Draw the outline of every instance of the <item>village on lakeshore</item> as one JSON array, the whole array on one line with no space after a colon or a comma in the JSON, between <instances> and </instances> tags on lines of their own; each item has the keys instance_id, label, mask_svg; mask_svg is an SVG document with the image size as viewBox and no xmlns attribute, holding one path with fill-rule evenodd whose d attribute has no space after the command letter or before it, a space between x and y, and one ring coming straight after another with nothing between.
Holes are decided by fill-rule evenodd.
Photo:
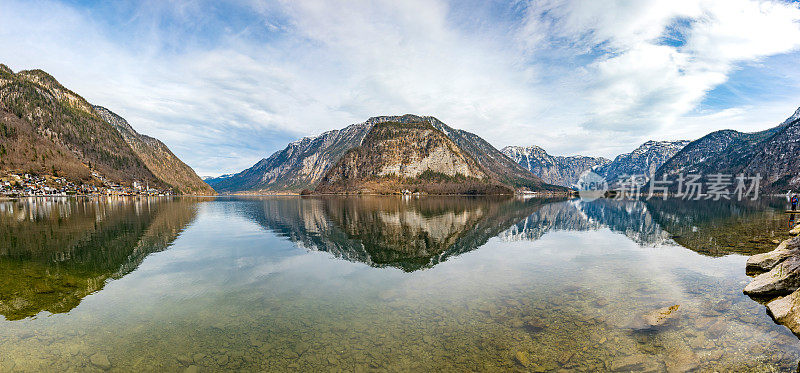
<instances>
[{"instance_id":1,"label":"village on lakeshore","mask_svg":"<svg viewBox=\"0 0 800 373\"><path fill-rule=\"evenodd\" d=\"M109 195L114 196L165 196L174 195L173 191L154 188L140 181L133 181L130 186L121 185L110 181L96 172L92 172L92 183L81 183L77 184L64 178L51 175L37 175L26 173L10 173L0 174L0 196L7 197L53 196Z\"/></svg>"}]
</instances>

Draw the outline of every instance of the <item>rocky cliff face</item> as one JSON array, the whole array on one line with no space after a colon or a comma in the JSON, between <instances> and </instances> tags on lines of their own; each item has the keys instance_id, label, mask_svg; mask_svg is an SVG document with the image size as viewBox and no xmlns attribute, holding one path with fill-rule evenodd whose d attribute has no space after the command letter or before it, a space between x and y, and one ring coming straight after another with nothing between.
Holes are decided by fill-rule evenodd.
<instances>
[{"instance_id":1,"label":"rocky cliff face","mask_svg":"<svg viewBox=\"0 0 800 373\"><path fill-rule=\"evenodd\" d=\"M114 127L122 136L126 142L157 178L182 194L215 194L214 190L196 175L194 171L171 152L167 146L157 139L139 133L133 129L125 119L103 107L94 105L93 108L101 118Z\"/></svg>"},{"instance_id":2,"label":"rocky cliff face","mask_svg":"<svg viewBox=\"0 0 800 373\"><path fill-rule=\"evenodd\" d=\"M464 131L451 128L434 117L426 116L404 115L373 117L362 123L354 124L340 130L329 131L315 137L307 137L290 144L285 148L260 161L252 167L230 177L206 179L206 182L220 192L298 192L303 189L314 189L331 166L339 160L347 151L360 145L364 138L374 125L387 122L402 123L427 123L441 132L480 165L488 176L514 187L535 190L559 189L544 183L537 177L521 167L477 135Z\"/></svg>"},{"instance_id":3,"label":"rocky cliff face","mask_svg":"<svg viewBox=\"0 0 800 373\"><path fill-rule=\"evenodd\" d=\"M609 183L613 183L626 176L637 175L644 175L647 177L653 176L658 168L691 142L687 140L681 140L679 141L648 141L630 153L622 154L616 157L612 162L595 168L594 172L604 177Z\"/></svg>"},{"instance_id":4,"label":"rocky cliff face","mask_svg":"<svg viewBox=\"0 0 800 373\"><path fill-rule=\"evenodd\" d=\"M513 188L535 191L550 191L563 192L564 188L546 183L541 179L515 162L478 135L462 130L452 128L435 118L431 117L422 117L431 122L432 126L442 132L463 150L475 159L490 177Z\"/></svg>"},{"instance_id":5,"label":"rocky cliff face","mask_svg":"<svg viewBox=\"0 0 800 373\"><path fill-rule=\"evenodd\" d=\"M734 175L742 173L751 176L759 174L764 178L761 183L761 188L772 191L777 191L800 187L800 162L796 159L800 148L800 108L794 114L776 127L761 132L747 133L730 130L715 131L697 140L693 141L657 170L656 177L674 179L680 174L695 174L708 175L720 173Z\"/></svg>"},{"instance_id":6,"label":"rocky cliff face","mask_svg":"<svg viewBox=\"0 0 800 373\"><path fill-rule=\"evenodd\" d=\"M502 149L503 153L523 167L542 179L546 183L568 187L572 187L577 183L580 176L584 171L590 170L595 167L604 165L612 161L602 157L574 156L551 156L543 149L537 146L522 147L520 146L509 146Z\"/></svg>"},{"instance_id":7,"label":"rocky cliff face","mask_svg":"<svg viewBox=\"0 0 800 373\"><path fill-rule=\"evenodd\" d=\"M380 193L396 193L403 190L418 191L433 194L492 194L513 193L513 189L504 186L498 181L489 177L482 167L468 154L461 149L440 131L427 122L412 123L384 122L374 124L360 146L351 149L333 166L327 172L315 190L321 193L352 193L357 192Z\"/></svg>"},{"instance_id":8,"label":"rocky cliff face","mask_svg":"<svg viewBox=\"0 0 800 373\"><path fill-rule=\"evenodd\" d=\"M61 85L55 78L40 70L22 71L16 74L4 65L0 65L0 171L62 176L73 181L86 182L92 179L91 172L96 171L109 180L120 184L129 185L134 181L146 182L157 188L172 188L181 193L214 193L187 165L182 162L159 140L138 133L122 118L102 107L92 105L77 94Z\"/></svg>"},{"instance_id":9,"label":"rocky cliff face","mask_svg":"<svg viewBox=\"0 0 800 373\"><path fill-rule=\"evenodd\" d=\"M250 168L228 177L214 178L204 180L219 192L226 192L230 193L250 191L271 192L289 191L297 192L305 188L312 188L316 185L333 163L337 161L346 151L359 145L374 122L368 121L363 123L354 124L340 130L329 131L315 137L307 137L289 144L286 148L273 154L268 158L263 159Z\"/></svg>"}]
</instances>

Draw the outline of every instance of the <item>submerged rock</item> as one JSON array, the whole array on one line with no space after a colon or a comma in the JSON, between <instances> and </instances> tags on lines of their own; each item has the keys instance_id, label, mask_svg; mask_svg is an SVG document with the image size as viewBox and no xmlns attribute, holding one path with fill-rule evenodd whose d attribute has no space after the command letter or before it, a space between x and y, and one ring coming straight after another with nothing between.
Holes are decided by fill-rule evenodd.
<instances>
[{"instance_id":1,"label":"submerged rock","mask_svg":"<svg viewBox=\"0 0 800 373\"><path fill-rule=\"evenodd\" d=\"M676 311L677 311L680 305L675 305L666 307L655 310L643 315L644 320L648 325L653 326L658 326L662 325L668 321L669 319L673 318L677 315Z\"/></svg>"},{"instance_id":2,"label":"submerged rock","mask_svg":"<svg viewBox=\"0 0 800 373\"><path fill-rule=\"evenodd\" d=\"M178 355L176 359L183 365L190 365L193 361L192 357L187 355Z\"/></svg>"},{"instance_id":3,"label":"submerged rock","mask_svg":"<svg viewBox=\"0 0 800 373\"><path fill-rule=\"evenodd\" d=\"M530 318L524 322L524 329L529 332L536 333L534 332L539 332L545 329L546 325L545 323L544 323L540 320L536 318Z\"/></svg>"},{"instance_id":4,"label":"submerged rock","mask_svg":"<svg viewBox=\"0 0 800 373\"><path fill-rule=\"evenodd\" d=\"M637 314L626 322L626 327L635 330L641 330L639 331L649 330L663 326L671 319L675 318L678 314L677 311L680 305L672 305L674 306L665 307Z\"/></svg>"},{"instance_id":5,"label":"submerged rock","mask_svg":"<svg viewBox=\"0 0 800 373\"><path fill-rule=\"evenodd\" d=\"M707 335L714 338L718 338L724 335L728 331L729 326L723 318L718 318L715 322L710 325L706 331Z\"/></svg>"},{"instance_id":6,"label":"submerged rock","mask_svg":"<svg viewBox=\"0 0 800 373\"><path fill-rule=\"evenodd\" d=\"M800 256L790 256L780 262L767 272L757 276L744 288L744 293L751 296L760 297L779 296L786 295L795 291L800 287Z\"/></svg>"},{"instance_id":7,"label":"submerged rock","mask_svg":"<svg viewBox=\"0 0 800 373\"><path fill-rule=\"evenodd\" d=\"M109 359L107 355L96 353L90 357L90 362L95 366L101 369L106 370L110 369L112 366Z\"/></svg>"},{"instance_id":8,"label":"submerged rock","mask_svg":"<svg viewBox=\"0 0 800 373\"><path fill-rule=\"evenodd\" d=\"M515 356L515 361L525 367L527 367L530 365L530 361L527 353L523 351L516 351Z\"/></svg>"}]
</instances>

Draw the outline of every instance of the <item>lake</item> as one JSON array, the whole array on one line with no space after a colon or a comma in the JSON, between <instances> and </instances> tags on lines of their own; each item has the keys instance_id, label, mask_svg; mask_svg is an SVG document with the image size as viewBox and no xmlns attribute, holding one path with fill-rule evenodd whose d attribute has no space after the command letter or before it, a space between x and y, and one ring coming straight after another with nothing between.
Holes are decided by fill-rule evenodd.
<instances>
[{"instance_id":1,"label":"lake","mask_svg":"<svg viewBox=\"0 0 800 373\"><path fill-rule=\"evenodd\" d=\"M762 305L743 295L746 256L774 249L777 241L788 238L788 219L782 199L743 204L726 201L587 201L537 198L397 197L306 198L294 197L136 198L30 198L0 202L0 371L225 371L229 370L460 371L574 371L795 370L800 359L800 341L786 328L773 324ZM653 313L665 316L652 323Z\"/></svg>"}]
</instances>

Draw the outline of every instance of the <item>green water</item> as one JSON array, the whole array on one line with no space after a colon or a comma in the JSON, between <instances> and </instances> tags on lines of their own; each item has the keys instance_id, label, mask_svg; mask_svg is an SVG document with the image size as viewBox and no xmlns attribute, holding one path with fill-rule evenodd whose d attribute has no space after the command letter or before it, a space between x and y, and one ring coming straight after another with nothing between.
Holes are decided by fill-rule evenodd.
<instances>
[{"instance_id":1,"label":"green water","mask_svg":"<svg viewBox=\"0 0 800 373\"><path fill-rule=\"evenodd\" d=\"M625 371L783 371L796 369L800 354L800 340L766 316L763 306L744 296L746 255L773 249L775 240L785 239L788 223L781 201L759 203L597 200L592 202L503 198L274 198L30 199L0 202L0 367L0 371L286 371L603 371L615 369ZM650 326L645 316L673 304L680 307L662 325Z\"/></svg>"}]
</instances>

